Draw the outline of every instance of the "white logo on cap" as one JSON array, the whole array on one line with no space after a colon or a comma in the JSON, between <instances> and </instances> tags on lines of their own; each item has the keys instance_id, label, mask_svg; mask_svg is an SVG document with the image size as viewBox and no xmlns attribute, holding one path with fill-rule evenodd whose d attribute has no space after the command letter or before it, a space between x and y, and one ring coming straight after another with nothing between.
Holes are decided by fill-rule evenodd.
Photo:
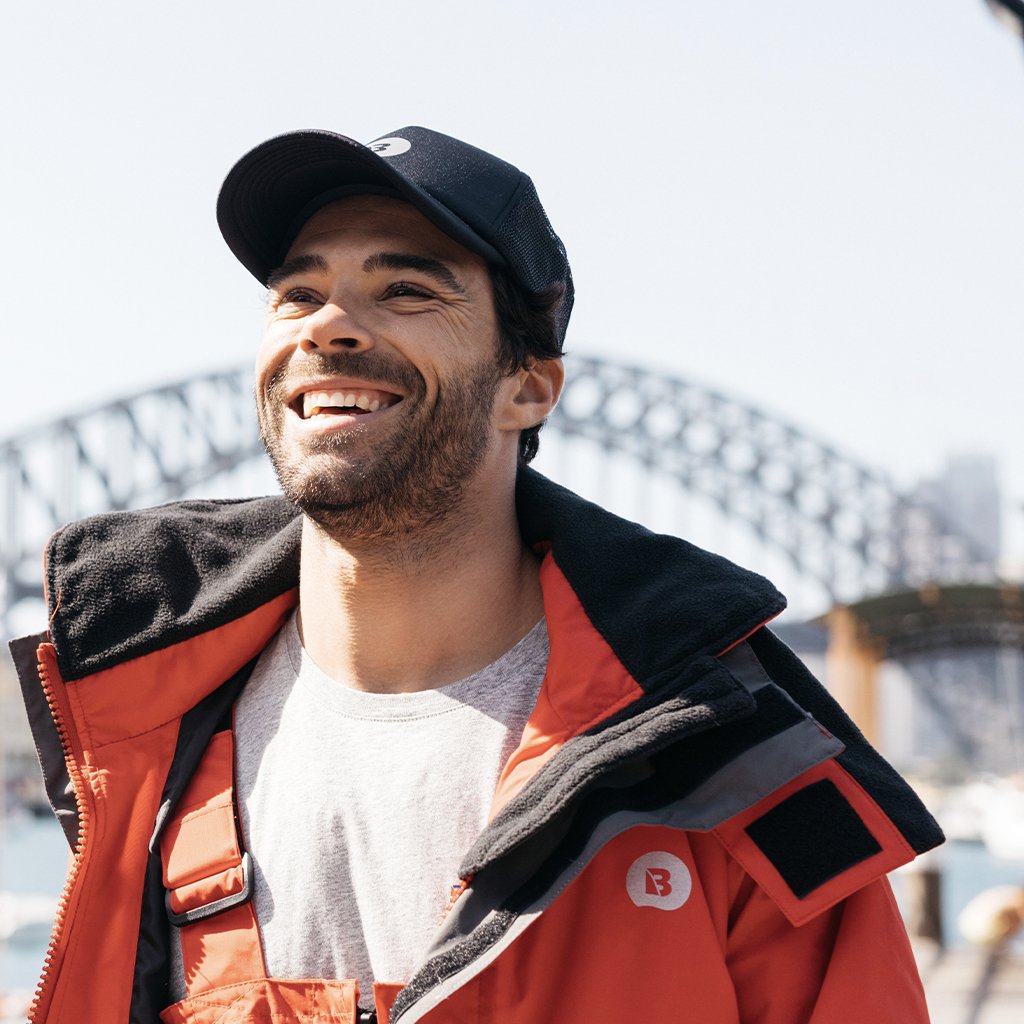
<instances>
[{"instance_id":1,"label":"white logo on cap","mask_svg":"<svg viewBox=\"0 0 1024 1024\"><path fill-rule=\"evenodd\" d=\"M411 143L406 139L399 137L391 137L377 140L368 144L368 148L373 152L382 157L386 158L396 156L406 152L411 149Z\"/></svg>"},{"instance_id":2,"label":"white logo on cap","mask_svg":"<svg viewBox=\"0 0 1024 1024\"><path fill-rule=\"evenodd\" d=\"M664 851L654 851L639 857L629 868L626 878L627 893L634 904L639 907L652 907L667 911L679 909L689 898L692 887L691 874L684 862L672 854Z\"/></svg>"}]
</instances>

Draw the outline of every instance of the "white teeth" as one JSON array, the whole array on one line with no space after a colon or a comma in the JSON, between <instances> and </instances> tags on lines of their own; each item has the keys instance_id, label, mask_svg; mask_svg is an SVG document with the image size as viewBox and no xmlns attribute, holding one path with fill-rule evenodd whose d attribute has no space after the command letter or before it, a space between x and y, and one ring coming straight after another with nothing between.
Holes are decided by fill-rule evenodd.
<instances>
[{"instance_id":1,"label":"white teeth","mask_svg":"<svg viewBox=\"0 0 1024 1024\"><path fill-rule=\"evenodd\" d=\"M364 411L375 412L382 408L387 408L394 402L386 399L371 398L365 393L335 391L331 392L323 391L310 391L304 393L302 397L302 416L307 419L327 408L341 409L354 407Z\"/></svg>"}]
</instances>

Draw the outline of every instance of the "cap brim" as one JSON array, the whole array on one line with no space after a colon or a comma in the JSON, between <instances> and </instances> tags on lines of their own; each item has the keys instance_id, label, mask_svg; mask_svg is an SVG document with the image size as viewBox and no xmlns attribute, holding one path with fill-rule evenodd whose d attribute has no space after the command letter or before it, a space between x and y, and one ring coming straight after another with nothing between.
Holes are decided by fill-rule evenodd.
<instances>
[{"instance_id":1,"label":"cap brim","mask_svg":"<svg viewBox=\"0 0 1024 1024\"><path fill-rule=\"evenodd\" d=\"M226 177L217 202L217 218L223 237L240 262L264 285L270 273L281 264L302 223L298 219L305 210L311 216L315 200L343 188L355 193L359 188L394 190L450 237L494 264L505 264L504 258L469 226L420 187L401 174L387 160L355 140L327 131L311 129L287 133L262 143L240 159Z\"/></svg>"}]
</instances>

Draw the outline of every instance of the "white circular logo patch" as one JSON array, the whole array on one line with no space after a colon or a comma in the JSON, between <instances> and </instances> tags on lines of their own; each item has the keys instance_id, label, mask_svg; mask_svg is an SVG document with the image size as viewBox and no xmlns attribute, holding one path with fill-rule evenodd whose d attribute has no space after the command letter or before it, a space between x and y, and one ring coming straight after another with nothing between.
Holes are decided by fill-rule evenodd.
<instances>
[{"instance_id":1,"label":"white circular logo patch","mask_svg":"<svg viewBox=\"0 0 1024 1024\"><path fill-rule=\"evenodd\" d=\"M664 851L654 851L639 857L629 868L626 878L626 886L629 897L636 906L646 906L668 911L679 909L688 900L692 887L691 874L684 862L672 854Z\"/></svg>"},{"instance_id":2,"label":"white circular logo patch","mask_svg":"<svg viewBox=\"0 0 1024 1024\"><path fill-rule=\"evenodd\" d=\"M411 143L406 139L399 137L391 137L374 141L368 144L368 148L379 156L387 158L399 155L406 152L411 149Z\"/></svg>"}]
</instances>

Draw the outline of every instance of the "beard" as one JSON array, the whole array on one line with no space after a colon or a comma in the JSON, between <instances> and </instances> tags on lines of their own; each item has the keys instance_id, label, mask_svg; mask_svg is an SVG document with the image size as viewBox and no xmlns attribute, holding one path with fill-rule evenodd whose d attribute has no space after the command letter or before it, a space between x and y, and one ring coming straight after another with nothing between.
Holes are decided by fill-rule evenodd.
<instances>
[{"instance_id":1,"label":"beard","mask_svg":"<svg viewBox=\"0 0 1024 1024\"><path fill-rule=\"evenodd\" d=\"M447 379L432 408L425 406L425 381L411 365L392 356L372 351L357 354L341 353L310 355L306 371L319 376L348 376L389 389L400 388L414 411L371 445L358 421L348 428L305 440L301 446L285 443L286 397L290 389L284 369L269 378L264 394L256 396L261 436L285 496L331 537L342 542L424 537L461 507L467 482L473 477L488 450L491 411L501 374L493 361Z\"/></svg>"}]
</instances>

